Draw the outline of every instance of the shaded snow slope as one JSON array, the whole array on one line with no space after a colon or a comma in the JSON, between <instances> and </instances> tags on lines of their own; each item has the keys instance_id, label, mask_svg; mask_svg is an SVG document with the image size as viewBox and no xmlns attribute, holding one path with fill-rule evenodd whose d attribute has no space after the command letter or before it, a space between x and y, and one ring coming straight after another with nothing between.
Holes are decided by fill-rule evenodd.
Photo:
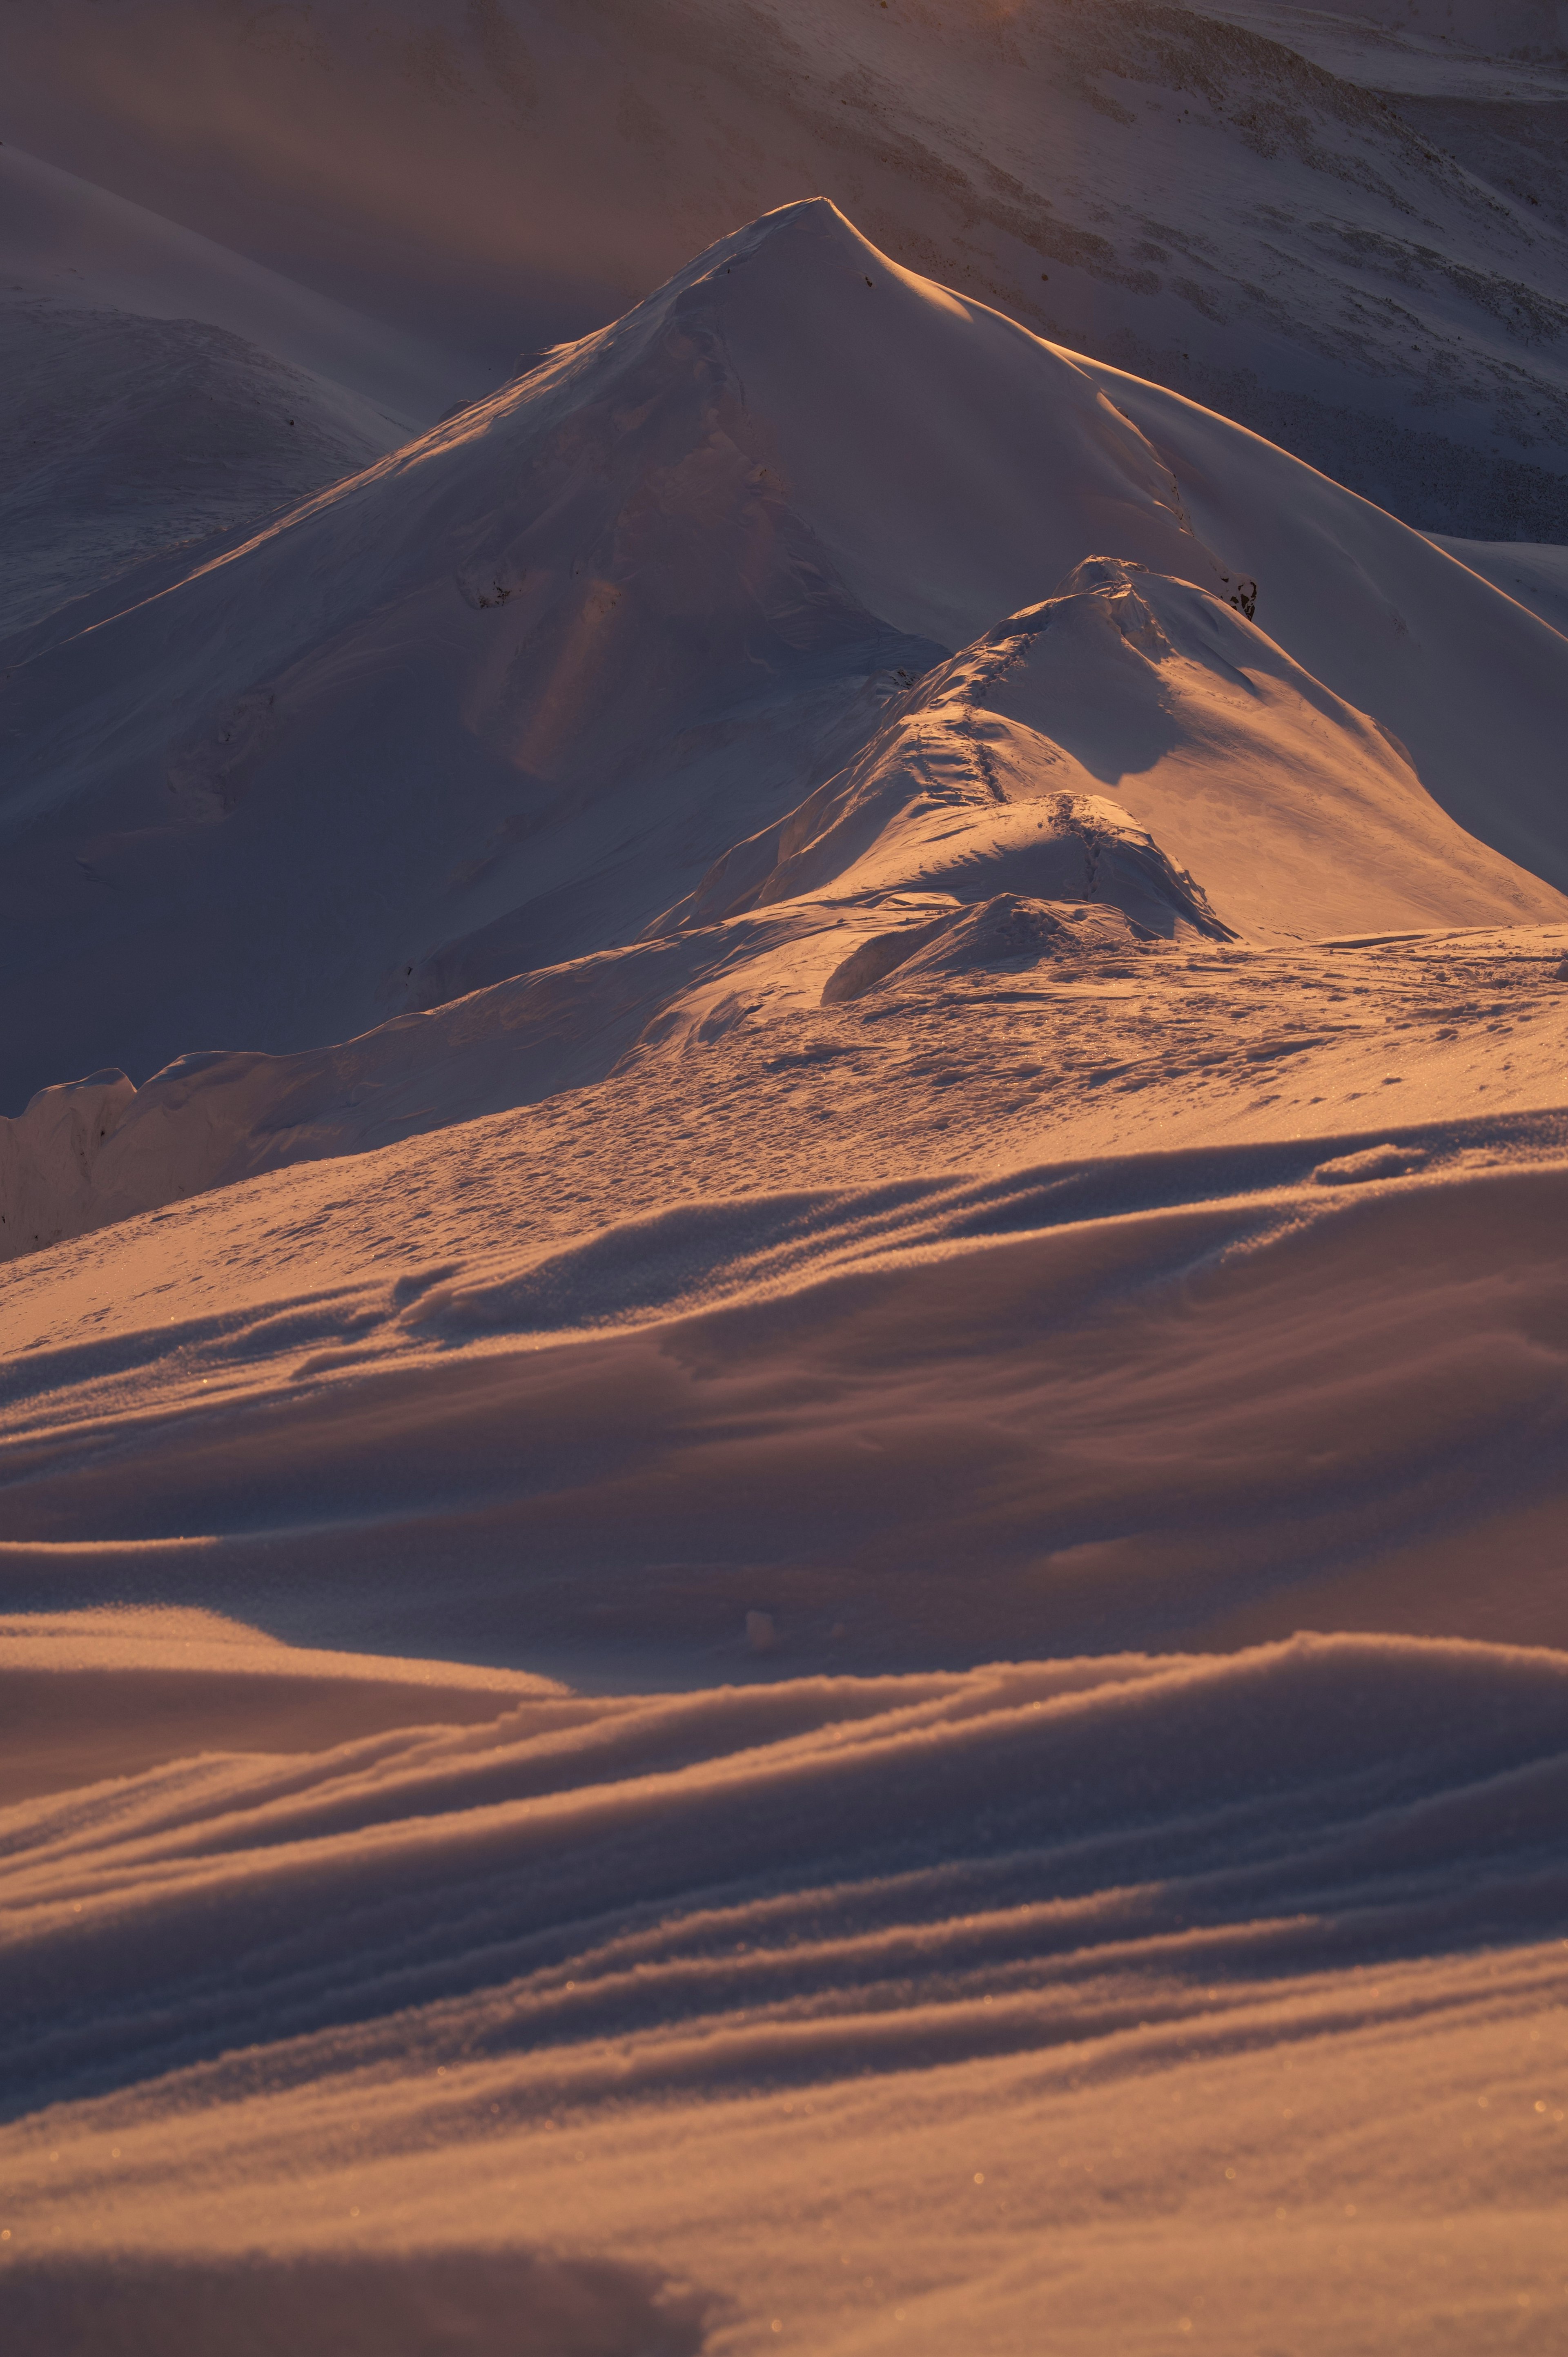
<instances>
[{"instance_id":1,"label":"shaded snow slope","mask_svg":"<svg viewBox=\"0 0 1568 2357\"><path fill-rule=\"evenodd\" d=\"M261 522L378 458L482 383L400 332L381 327L190 232L5 145L0 155L0 638L96 592L151 559L184 549L183 570L195 561L190 546ZM125 582L122 603L140 592Z\"/></svg>"},{"instance_id":2,"label":"shaded snow slope","mask_svg":"<svg viewBox=\"0 0 1568 2357\"><path fill-rule=\"evenodd\" d=\"M1112 628L1147 720L1095 739L1082 685L1069 752L1211 898L1221 890L1183 851L1212 855L1224 816L1196 823L1191 795L1149 768L1163 731L1211 766L1254 767L1266 740L1287 878L1225 883L1248 921L1290 931L1382 926L1549 913L1557 902L1460 842L1440 811L1557 889L1568 879L1568 831L1555 756L1568 643L1411 532L1210 413L1042 345L1004 318L891 265L825 203L773 214L708 253L625 319L158 595L17 664L5 688L5 722L29 755L6 800L8 1004L27 1003L5 1060L13 1104L38 1085L113 1064L138 1078L193 1049L313 1049L416 1006L628 941L682 899L714 863L853 761L917 673L1050 591L1090 555L1143 564L1222 632L1236 619L1208 602L1258 595L1258 624L1221 726L1213 705L1173 721L1149 668ZM1331 858L1300 814L1334 762L1348 763ZM957 897L1071 889L984 866ZM1434 890L1434 850L1475 880ZM871 881L932 887L896 866ZM1403 741L1388 751L1360 713Z\"/></svg>"},{"instance_id":3,"label":"shaded snow slope","mask_svg":"<svg viewBox=\"0 0 1568 2357\"><path fill-rule=\"evenodd\" d=\"M9 296L0 290L0 636L22 629L163 553L182 549L185 570L195 559L191 545L233 527L252 528L324 485L360 470L404 436L374 411L227 331L197 320L145 318L129 312Z\"/></svg>"},{"instance_id":4,"label":"shaded snow slope","mask_svg":"<svg viewBox=\"0 0 1568 2357\"><path fill-rule=\"evenodd\" d=\"M1367 85L1422 93L1449 85L1472 92L1493 87L1520 95L1553 90L1557 71L1568 67L1568 14L1557 0L1348 0L1337 9L1323 10L1295 5L1295 0L1202 0L1202 13L1278 34L1307 55Z\"/></svg>"},{"instance_id":5,"label":"shaded snow slope","mask_svg":"<svg viewBox=\"0 0 1568 2357\"><path fill-rule=\"evenodd\" d=\"M1527 543L1479 543L1450 538L1436 542L1449 554L1563 633L1568 636L1568 546L1533 544Z\"/></svg>"},{"instance_id":6,"label":"shaded snow slope","mask_svg":"<svg viewBox=\"0 0 1568 2357\"><path fill-rule=\"evenodd\" d=\"M91 2348L109 2357L155 2345L162 2357L196 2357L218 2340L231 2357L264 2357L283 2346L298 2357L395 2357L405 2352L501 2345L517 2357L696 2357L712 2302L687 2286L671 2286L654 2269L479 2244L388 2257L312 2253L244 2256L163 2253L129 2263L122 2253L101 2260L31 2261L13 2269L5 2289L7 2341L16 2357L55 2357L62 2348Z\"/></svg>"},{"instance_id":7,"label":"shaded snow slope","mask_svg":"<svg viewBox=\"0 0 1568 2357\"><path fill-rule=\"evenodd\" d=\"M854 214L890 253L1047 333L1235 414L1430 531L1563 538L1568 229L1561 70L1489 61L1441 38L1267 5L1203 10L1107 0L1068 7L765 5L763 0L302 0L280 17L177 0L12 0L5 135L354 304L487 350L491 369L611 317L740 219L819 193ZM1469 10L1459 39L1534 46L1544 10Z\"/></svg>"},{"instance_id":8,"label":"shaded snow slope","mask_svg":"<svg viewBox=\"0 0 1568 2357\"><path fill-rule=\"evenodd\" d=\"M263 348L273 359L370 404L392 441L431 421L456 402L489 389L485 375L462 367L447 351L298 284L199 232L6 143L0 150L0 285L12 292L86 308L120 310L165 322L200 322Z\"/></svg>"}]
</instances>

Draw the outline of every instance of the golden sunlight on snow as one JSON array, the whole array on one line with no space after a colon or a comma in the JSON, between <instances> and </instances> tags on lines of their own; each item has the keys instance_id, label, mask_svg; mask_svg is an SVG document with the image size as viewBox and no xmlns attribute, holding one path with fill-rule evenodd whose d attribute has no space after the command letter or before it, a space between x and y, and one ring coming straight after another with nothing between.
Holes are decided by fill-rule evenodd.
<instances>
[{"instance_id":1,"label":"golden sunlight on snow","mask_svg":"<svg viewBox=\"0 0 1568 2357\"><path fill-rule=\"evenodd\" d=\"M16 0L0 231L0 2347L11 2357L1552 2357L1568 2342L1568 830L1561 336L1568 298L1561 27L1533 6L1503 36L1476 6L958 7L306 1L285 12Z\"/></svg>"}]
</instances>

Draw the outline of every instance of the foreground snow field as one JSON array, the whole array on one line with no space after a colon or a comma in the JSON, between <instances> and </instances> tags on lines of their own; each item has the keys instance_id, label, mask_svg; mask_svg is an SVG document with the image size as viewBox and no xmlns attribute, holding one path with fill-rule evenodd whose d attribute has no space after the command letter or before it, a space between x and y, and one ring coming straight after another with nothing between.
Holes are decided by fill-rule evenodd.
<instances>
[{"instance_id":1,"label":"foreground snow field","mask_svg":"<svg viewBox=\"0 0 1568 2357\"><path fill-rule=\"evenodd\" d=\"M1551 553L1439 546L1237 425L899 267L820 199L736 231L625 315L296 507L34 614L5 646L4 1074L0 1229L0 2323L20 2352L1551 2352L1568 2320L1560 2206L1568 2108L1568 1528L1567 640L1552 624Z\"/></svg>"},{"instance_id":2,"label":"foreground snow field","mask_svg":"<svg viewBox=\"0 0 1568 2357\"><path fill-rule=\"evenodd\" d=\"M668 2352L712 2349L1223 2349L1451 2351L1553 2345L1561 2309L1563 1657L1480 1646L1338 1637L1195 1659L1175 1654L598 1702L475 1678L464 1688L393 1661L367 1690L361 1665L241 1641L190 1617L119 1616L107 1631L42 1620L18 1642L10 1686L71 1685L81 1717L102 1715L97 1768L156 1710L199 1741L204 1707L229 1722L228 1749L13 1811L5 2018L35 2026L7 2060L17 2104L54 2100L9 2132L12 2347L189 2347L274 2348ZM529 2244L614 2251L530 2282Z\"/></svg>"}]
</instances>

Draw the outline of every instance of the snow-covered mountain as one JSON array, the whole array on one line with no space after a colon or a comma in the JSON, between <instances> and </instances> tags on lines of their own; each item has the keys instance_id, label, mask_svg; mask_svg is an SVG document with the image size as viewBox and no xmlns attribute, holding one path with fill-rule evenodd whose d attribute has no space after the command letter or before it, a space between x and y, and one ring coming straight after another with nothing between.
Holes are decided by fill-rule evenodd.
<instances>
[{"instance_id":1,"label":"snow-covered mountain","mask_svg":"<svg viewBox=\"0 0 1568 2357\"><path fill-rule=\"evenodd\" d=\"M490 370L616 316L736 222L808 195L830 196L892 256L1064 344L1170 386L1254 427L1426 531L1550 541L1568 537L1568 194L1563 131L1568 91L1560 13L1546 5L1323 13L1253 0L1200 9L1137 0L1029 0L1022 6L745 0L303 0L283 11L175 0L12 0L0 38L9 67L4 135L371 314L444 338Z\"/></svg>"},{"instance_id":2,"label":"snow-covered mountain","mask_svg":"<svg viewBox=\"0 0 1568 2357\"><path fill-rule=\"evenodd\" d=\"M897 269L820 199L736 232L618 322L163 592L12 665L5 721L28 753L5 803L10 1092L113 1063L138 1079L193 1048L315 1049L413 1006L631 941L684 901L706 916L746 905L703 878L758 831L822 827L787 815L814 793L854 802L884 846L869 867L824 854L773 881L768 892L1040 889L1046 876L1004 846L1062 791L1119 801L1233 926L1292 935L1556 914L1568 861L1555 750L1568 642L1402 526L1214 415L1049 348L997 314ZM891 848L885 816L920 799L899 749L937 729L969 766L970 793L1012 812L976 866ZM1005 786L973 762L974 706L995 649L911 692L911 679L1066 587L1082 590L1016 667L988 729L1026 714ZM1112 561L1108 576L1069 579L1091 556Z\"/></svg>"}]
</instances>

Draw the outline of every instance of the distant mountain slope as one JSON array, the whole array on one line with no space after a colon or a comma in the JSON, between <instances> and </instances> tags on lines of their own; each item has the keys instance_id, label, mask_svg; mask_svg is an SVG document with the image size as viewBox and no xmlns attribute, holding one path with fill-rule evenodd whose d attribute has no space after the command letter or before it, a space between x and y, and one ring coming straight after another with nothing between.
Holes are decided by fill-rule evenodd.
<instances>
[{"instance_id":1,"label":"distant mountain slope","mask_svg":"<svg viewBox=\"0 0 1568 2357\"><path fill-rule=\"evenodd\" d=\"M1562 0L1343 0L1334 12L1294 7L1288 0L1251 0L1247 12L1261 23L1273 21L1295 28L1305 20L1316 19L1326 29L1366 26L1415 38L1425 44L1455 44L1472 52L1514 59L1568 59L1568 8Z\"/></svg>"},{"instance_id":2,"label":"distant mountain slope","mask_svg":"<svg viewBox=\"0 0 1568 2357\"><path fill-rule=\"evenodd\" d=\"M184 229L7 146L0 150L0 637L95 590L150 558L262 520L373 461L483 384L408 335L369 320Z\"/></svg>"},{"instance_id":3,"label":"distant mountain slope","mask_svg":"<svg viewBox=\"0 0 1568 2357\"><path fill-rule=\"evenodd\" d=\"M1562 632L1568 635L1568 547L1509 542L1485 544L1453 538L1439 538L1436 544Z\"/></svg>"},{"instance_id":4,"label":"distant mountain slope","mask_svg":"<svg viewBox=\"0 0 1568 2357\"><path fill-rule=\"evenodd\" d=\"M393 437L373 412L240 338L199 320L144 318L121 310L0 297L0 634L32 622L152 556L291 507L322 485L357 472L382 454Z\"/></svg>"},{"instance_id":5,"label":"distant mountain slope","mask_svg":"<svg viewBox=\"0 0 1568 2357\"><path fill-rule=\"evenodd\" d=\"M316 1049L414 1005L631 940L693 889L714 861L790 811L853 759L918 673L1047 596L1089 556L1123 560L1229 607L1257 595L1259 675L1308 673L1327 774L1380 764L1423 820L1399 859L1384 819L1339 843L1339 872L1381 876L1385 890L1282 876L1228 883L1242 922L1294 932L1412 921L1411 877L1441 835L1457 869L1449 901L1415 892L1433 921L1496 921L1505 907L1489 885L1471 908L1458 869L1487 866L1442 815L1525 871L1507 886L1520 914L1555 914L1568 877L1568 822L1557 759L1568 642L1413 533L1219 417L1042 343L998 315L900 270L823 202L786 209L721 242L621 321L163 592L28 661L21 640L0 711L25 759L5 800L6 1088L14 1103L42 1083L113 1064L137 1078L192 1049ZM1160 837L1135 730L1094 774ZM1204 757L1237 787L1258 758L1251 724Z\"/></svg>"},{"instance_id":6,"label":"distant mountain slope","mask_svg":"<svg viewBox=\"0 0 1568 2357\"><path fill-rule=\"evenodd\" d=\"M698 249L762 210L821 192L838 201L897 259L1006 310L1040 332L1234 414L1426 531L1568 540L1568 206L1558 69L1516 59L1500 76L1451 42L1299 9L1099 0L996 9L724 0L305 0L285 11L177 0L13 0L0 38L10 74L0 126L35 148L348 301L443 338L497 373L516 357L611 317ZM1551 13L1468 11L1462 32L1530 48Z\"/></svg>"},{"instance_id":7,"label":"distant mountain slope","mask_svg":"<svg viewBox=\"0 0 1568 2357\"><path fill-rule=\"evenodd\" d=\"M464 400L489 389L490 379L455 360L448 350L347 307L91 181L54 167L8 143L0 149L0 289L12 296L96 310L109 307L166 322L201 321L236 336L377 413L377 429L388 447Z\"/></svg>"}]
</instances>

